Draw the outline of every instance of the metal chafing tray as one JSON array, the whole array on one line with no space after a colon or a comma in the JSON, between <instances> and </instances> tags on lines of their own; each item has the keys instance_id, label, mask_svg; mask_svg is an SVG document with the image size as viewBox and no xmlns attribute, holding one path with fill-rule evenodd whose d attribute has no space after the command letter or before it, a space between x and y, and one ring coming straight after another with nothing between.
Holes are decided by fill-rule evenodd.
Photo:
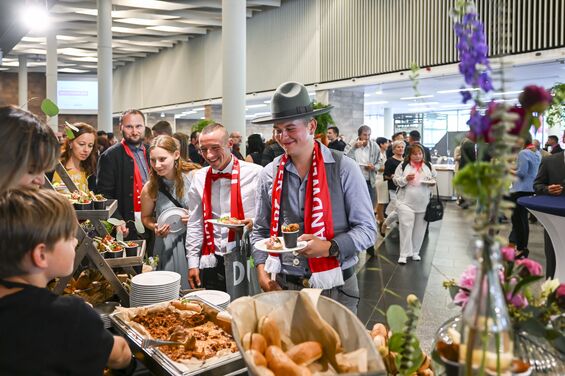
<instances>
[{"instance_id":1,"label":"metal chafing tray","mask_svg":"<svg viewBox=\"0 0 565 376\"><path fill-rule=\"evenodd\" d=\"M120 316L120 312L114 312L109 316L114 328L121 334L125 336L129 343L132 351L137 359L143 363L152 372L157 375L191 376L193 375L216 376L221 376L247 374L247 369L240 352L225 356L211 362L207 361L202 366L192 370L187 370L180 364L175 362L157 348L141 348L142 335L124 321ZM200 299L196 298L189 299L205 305L209 308L217 312L223 311L223 310ZM162 305L166 302L146 306L146 308Z\"/></svg>"}]
</instances>

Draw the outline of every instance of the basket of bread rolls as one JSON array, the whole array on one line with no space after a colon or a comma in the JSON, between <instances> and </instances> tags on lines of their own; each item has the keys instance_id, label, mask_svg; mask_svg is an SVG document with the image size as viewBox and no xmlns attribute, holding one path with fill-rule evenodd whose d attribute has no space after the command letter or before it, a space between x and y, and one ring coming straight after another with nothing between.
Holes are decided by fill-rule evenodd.
<instances>
[{"instance_id":1,"label":"basket of bread rolls","mask_svg":"<svg viewBox=\"0 0 565 376\"><path fill-rule=\"evenodd\" d=\"M229 305L228 309L232 316L232 326L233 336L251 375L262 376L300 376L346 374L351 375L385 375L386 371L383 361L365 327L354 314L338 302L320 295L321 289L304 289L300 291L277 291L260 294L252 297L243 297L236 300Z\"/></svg>"}]
</instances>

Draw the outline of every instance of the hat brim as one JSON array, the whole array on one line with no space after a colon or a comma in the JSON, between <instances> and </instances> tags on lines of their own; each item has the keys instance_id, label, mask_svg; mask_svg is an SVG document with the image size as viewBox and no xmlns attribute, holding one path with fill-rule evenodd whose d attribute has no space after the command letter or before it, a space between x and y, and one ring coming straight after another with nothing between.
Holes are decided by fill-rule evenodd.
<instances>
[{"instance_id":1,"label":"hat brim","mask_svg":"<svg viewBox=\"0 0 565 376\"><path fill-rule=\"evenodd\" d=\"M310 112L290 115L281 117L273 117L272 115L261 117L251 120L251 123L256 124L271 124L277 122L286 120L290 120L307 117L321 115L330 111L333 107L331 104L330 106L320 109L315 110Z\"/></svg>"}]
</instances>

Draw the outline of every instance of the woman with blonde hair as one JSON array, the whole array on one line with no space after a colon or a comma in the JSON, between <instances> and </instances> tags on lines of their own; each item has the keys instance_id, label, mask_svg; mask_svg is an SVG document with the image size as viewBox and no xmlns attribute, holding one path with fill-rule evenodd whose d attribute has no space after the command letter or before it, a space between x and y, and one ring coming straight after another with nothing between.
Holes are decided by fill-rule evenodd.
<instances>
[{"instance_id":1,"label":"woman with blonde hair","mask_svg":"<svg viewBox=\"0 0 565 376\"><path fill-rule=\"evenodd\" d=\"M144 186L141 193L141 215L144 226L154 232L156 236L153 254L159 258L158 270L165 270L177 272L183 276L181 280L181 288L186 289L190 288L188 284L188 265L185 248L185 237L186 231L171 232L170 224L156 222L159 216L166 210L176 207L189 209L188 193L193 177L193 171L201 167L196 164L182 160L178 144L172 136L162 135L153 139L149 147L151 171L150 178ZM188 214L183 214L180 219L186 224L188 220Z\"/></svg>"},{"instance_id":2,"label":"woman with blonde hair","mask_svg":"<svg viewBox=\"0 0 565 376\"><path fill-rule=\"evenodd\" d=\"M431 196L431 187L436 184L435 179L437 174L433 166L424 160L425 151L422 145L418 144L414 144L409 148L409 153L404 162L398 165L395 171L393 178L394 183L399 187L397 194L397 210L399 222L400 242L400 256L398 260L398 264L406 264L408 257L412 257L413 261L421 261L420 251L425 235L427 224L424 218L426 209Z\"/></svg>"},{"instance_id":3,"label":"woman with blonde hair","mask_svg":"<svg viewBox=\"0 0 565 376\"><path fill-rule=\"evenodd\" d=\"M25 187L39 187L43 185L45 172L53 169L59 157L60 149L58 141L52 129L45 124L32 113L13 106L0 107L0 146L3 152L3 156L0 160L0 195L9 189Z\"/></svg>"},{"instance_id":4,"label":"woman with blonde hair","mask_svg":"<svg viewBox=\"0 0 565 376\"><path fill-rule=\"evenodd\" d=\"M79 122L73 124L74 130L69 127L66 129L73 134L72 138L67 137L63 145L60 160L72 180L80 191L87 192L95 189L96 179L97 147L97 134L95 129L88 124ZM53 183L62 183L60 176L55 172L53 178Z\"/></svg>"}]
</instances>

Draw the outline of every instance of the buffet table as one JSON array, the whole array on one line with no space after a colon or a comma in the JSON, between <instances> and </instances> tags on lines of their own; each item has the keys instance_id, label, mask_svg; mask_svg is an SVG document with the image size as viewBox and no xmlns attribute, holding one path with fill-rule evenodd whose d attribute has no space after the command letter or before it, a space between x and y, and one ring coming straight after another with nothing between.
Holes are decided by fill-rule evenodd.
<instances>
[{"instance_id":1,"label":"buffet table","mask_svg":"<svg viewBox=\"0 0 565 376\"><path fill-rule=\"evenodd\" d=\"M555 277L561 281L565 281L565 196L559 196L539 195L519 198L517 203L529 209L544 227L550 236L555 252L556 264Z\"/></svg>"},{"instance_id":2,"label":"buffet table","mask_svg":"<svg viewBox=\"0 0 565 376\"><path fill-rule=\"evenodd\" d=\"M434 164L433 166L437 172L436 182L439 190L439 194L442 199L453 200L455 199L454 191L452 182L454 175L454 165L444 164Z\"/></svg>"}]
</instances>

